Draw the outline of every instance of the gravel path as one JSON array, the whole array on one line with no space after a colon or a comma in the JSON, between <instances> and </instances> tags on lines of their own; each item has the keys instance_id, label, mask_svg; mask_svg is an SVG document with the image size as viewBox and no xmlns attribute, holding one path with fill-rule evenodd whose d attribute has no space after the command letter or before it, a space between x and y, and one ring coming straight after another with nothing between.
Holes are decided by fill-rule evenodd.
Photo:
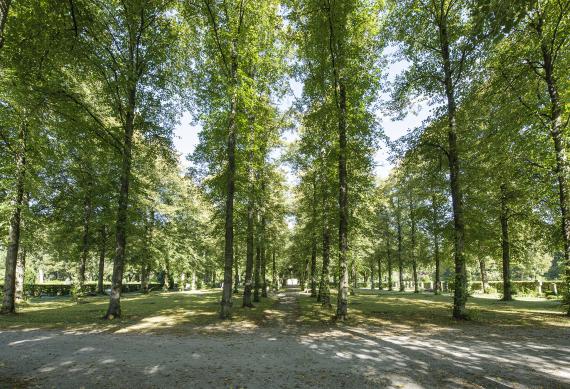
<instances>
[{"instance_id":1,"label":"gravel path","mask_svg":"<svg viewBox=\"0 0 570 389\"><path fill-rule=\"evenodd\" d=\"M298 307L295 294L279 294L279 301L266 317L268 326L237 333L189 334L182 336L164 335L93 334L41 330L0 331L0 388L133 388L302 388L306 387L343 388L401 387L412 388L570 388L570 335L567 331L535 328L521 328L502 331L488 327L471 326L467 329L449 329L426 333L391 329L339 327L317 329L295 325Z\"/></svg>"}]
</instances>

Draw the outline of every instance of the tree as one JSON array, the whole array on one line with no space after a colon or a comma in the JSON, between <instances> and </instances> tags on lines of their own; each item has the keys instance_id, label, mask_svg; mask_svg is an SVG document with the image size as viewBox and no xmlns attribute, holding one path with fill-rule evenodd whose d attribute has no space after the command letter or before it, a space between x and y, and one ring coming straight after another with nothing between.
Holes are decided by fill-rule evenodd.
<instances>
[{"instance_id":1,"label":"tree","mask_svg":"<svg viewBox=\"0 0 570 389\"><path fill-rule=\"evenodd\" d=\"M463 188L461 180L461 148L458 142L457 107L466 91L475 77L476 59L483 47L478 34L478 25L473 22L472 4L469 0L461 1L440 0L434 1L414 0L392 2L391 13L391 33L395 43L399 44L401 58L410 62L411 66L398 81L395 91L395 98L398 102L398 107L402 108L411 95L426 95L436 103L445 103L443 109L447 124L447 147L444 148L448 161L450 176L449 180L454 222L454 245L455 279L453 319L467 319L467 314L465 306L467 298L467 276L464 252L465 240L465 230Z\"/></svg>"}]
</instances>

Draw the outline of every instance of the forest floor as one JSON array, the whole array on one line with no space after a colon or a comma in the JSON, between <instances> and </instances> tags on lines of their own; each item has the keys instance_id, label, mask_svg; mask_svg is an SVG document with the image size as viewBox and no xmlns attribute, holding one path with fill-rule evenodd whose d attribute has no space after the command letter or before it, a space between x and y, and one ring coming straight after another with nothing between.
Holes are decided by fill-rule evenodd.
<instances>
[{"instance_id":1,"label":"forest floor","mask_svg":"<svg viewBox=\"0 0 570 389\"><path fill-rule=\"evenodd\" d=\"M331 311L322 308L307 295L296 291L279 292L250 310L235 309L237 318L226 324L215 320L217 290L191 295L177 293L127 297L123 309L130 314L120 321L110 324L92 318L101 310L98 299L84 304L64 305L58 300L39 308L33 303L22 309L23 313L12 317L0 317L0 387L117 388L211 387L284 388L316 387L337 388L396 387L423 388L445 387L454 388L570 388L570 319L563 316L554 301L518 301L506 304L487 299L472 299L470 305L475 320L465 323L449 321L449 297L392 293L375 294L363 292L351 297L349 322L337 323L330 320ZM198 316L200 320L190 321L191 315Z\"/></svg>"}]
</instances>

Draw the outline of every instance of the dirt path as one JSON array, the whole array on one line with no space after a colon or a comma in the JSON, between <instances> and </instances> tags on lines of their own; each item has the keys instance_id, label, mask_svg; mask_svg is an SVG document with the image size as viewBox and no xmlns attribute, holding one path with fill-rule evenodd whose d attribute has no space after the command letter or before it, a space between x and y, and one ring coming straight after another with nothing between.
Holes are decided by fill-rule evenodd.
<instances>
[{"instance_id":1,"label":"dirt path","mask_svg":"<svg viewBox=\"0 0 570 389\"><path fill-rule=\"evenodd\" d=\"M390 328L369 329L343 326L324 328L298 326L298 306L294 291L281 294L262 327L241 333L188 334L183 336L165 335L91 334L58 331L0 331L0 388L81 388L225 388L384 388L570 388L570 337L567 332L533 327L503 330L487 327L470 327L466 329L451 329L427 333L395 332Z\"/></svg>"},{"instance_id":2,"label":"dirt path","mask_svg":"<svg viewBox=\"0 0 570 389\"><path fill-rule=\"evenodd\" d=\"M298 328L297 326L300 314L298 300L297 301L298 292L294 290L289 291L279 292L277 295L277 300L271 310L266 311L264 322L264 327L273 327L281 329L281 333L286 333L293 334Z\"/></svg>"}]
</instances>

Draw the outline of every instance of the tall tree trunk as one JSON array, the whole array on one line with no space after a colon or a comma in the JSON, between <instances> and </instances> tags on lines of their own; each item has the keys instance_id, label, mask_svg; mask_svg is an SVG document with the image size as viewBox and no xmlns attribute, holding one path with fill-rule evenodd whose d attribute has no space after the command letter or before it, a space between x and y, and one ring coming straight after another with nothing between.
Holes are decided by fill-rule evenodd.
<instances>
[{"instance_id":1,"label":"tall tree trunk","mask_svg":"<svg viewBox=\"0 0 570 389\"><path fill-rule=\"evenodd\" d=\"M413 200L410 196L409 209L410 214L411 238L411 248L410 252L412 261L412 271L414 287L414 293L419 293L419 289L417 269L416 244L416 227L415 210L413 206Z\"/></svg>"},{"instance_id":2,"label":"tall tree trunk","mask_svg":"<svg viewBox=\"0 0 570 389\"><path fill-rule=\"evenodd\" d=\"M103 283L104 279L104 272L106 252L107 240L107 232L106 227L107 226L103 225L100 230L100 237L99 258L98 275L98 279L97 294L104 294L104 287Z\"/></svg>"},{"instance_id":3,"label":"tall tree trunk","mask_svg":"<svg viewBox=\"0 0 570 389\"><path fill-rule=\"evenodd\" d=\"M81 252L78 275L78 281L81 294L83 291L85 280L85 274L86 266L88 258L90 246L89 236L90 230L90 224L92 211L91 188L91 183L87 183L87 190L85 194L83 208L83 222L82 241Z\"/></svg>"},{"instance_id":4,"label":"tall tree trunk","mask_svg":"<svg viewBox=\"0 0 570 389\"><path fill-rule=\"evenodd\" d=\"M239 255L238 254L237 249L235 249L234 266L234 286L233 293L235 294L239 293L239 263L238 259Z\"/></svg>"},{"instance_id":5,"label":"tall tree trunk","mask_svg":"<svg viewBox=\"0 0 570 389\"><path fill-rule=\"evenodd\" d=\"M136 88L133 86L129 92L128 105L124 130L124 134L122 153L122 162L120 180L120 186L117 215L116 228L116 246L113 270L111 290L109 304L105 318L108 319L113 319L121 316L121 309L120 302L125 261L127 238L128 216L129 192L131 170L132 158L132 148L134 129L134 124L136 100Z\"/></svg>"},{"instance_id":6,"label":"tall tree trunk","mask_svg":"<svg viewBox=\"0 0 570 389\"><path fill-rule=\"evenodd\" d=\"M346 111L347 107L346 100L346 90L342 80L339 84L339 183L339 280L339 288L338 293L336 319L341 320L347 319L348 313L348 272L347 263L348 241L348 193L347 170L347 124Z\"/></svg>"},{"instance_id":7,"label":"tall tree trunk","mask_svg":"<svg viewBox=\"0 0 570 389\"><path fill-rule=\"evenodd\" d=\"M10 4L11 4L11 0L0 0L0 49L3 47L4 43L4 30L8 16Z\"/></svg>"},{"instance_id":8,"label":"tall tree trunk","mask_svg":"<svg viewBox=\"0 0 570 389\"><path fill-rule=\"evenodd\" d=\"M402 234L401 215L399 205L399 198L398 201L398 208L396 217L397 225L397 242L398 248L397 253L399 276L399 291L404 293L405 289L403 276L404 270L402 254L402 247L403 239Z\"/></svg>"},{"instance_id":9,"label":"tall tree trunk","mask_svg":"<svg viewBox=\"0 0 570 389\"><path fill-rule=\"evenodd\" d=\"M378 288L380 291L383 290L383 283L382 266L382 262L381 257L379 254L377 259L378 271Z\"/></svg>"},{"instance_id":10,"label":"tall tree trunk","mask_svg":"<svg viewBox=\"0 0 570 389\"><path fill-rule=\"evenodd\" d=\"M276 269L276 255L275 248L273 248L272 251L272 286L274 291L277 291L278 289L278 285Z\"/></svg>"},{"instance_id":11,"label":"tall tree trunk","mask_svg":"<svg viewBox=\"0 0 570 389\"><path fill-rule=\"evenodd\" d=\"M261 261L261 248L259 242L259 238L258 241L256 245L256 253L254 273L254 296L253 301L256 302L260 302L260 289L261 285L260 281Z\"/></svg>"},{"instance_id":12,"label":"tall tree trunk","mask_svg":"<svg viewBox=\"0 0 570 389\"><path fill-rule=\"evenodd\" d=\"M317 301L322 303L322 306L331 307L330 296L329 278L330 276L330 231L328 226L326 222L326 217L324 217L323 235L322 262L321 275L320 280L319 291Z\"/></svg>"},{"instance_id":13,"label":"tall tree trunk","mask_svg":"<svg viewBox=\"0 0 570 389\"><path fill-rule=\"evenodd\" d=\"M261 263L260 267L261 285L260 283L261 289L261 297L268 297L267 292L266 268L266 218L263 214L261 221Z\"/></svg>"},{"instance_id":14,"label":"tall tree trunk","mask_svg":"<svg viewBox=\"0 0 570 389\"><path fill-rule=\"evenodd\" d=\"M501 236L502 258L503 288L503 301L512 301L512 294L510 264L510 245L508 221L509 217L508 201L506 184L502 184L500 188L501 192L501 205L500 218L502 237Z\"/></svg>"},{"instance_id":15,"label":"tall tree trunk","mask_svg":"<svg viewBox=\"0 0 570 389\"><path fill-rule=\"evenodd\" d=\"M253 307L252 300L251 302L252 296L253 277L254 255L254 207L253 200L251 197L248 201L247 212L247 231L246 254L246 262L245 281L243 299L243 307Z\"/></svg>"},{"instance_id":16,"label":"tall tree trunk","mask_svg":"<svg viewBox=\"0 0 570 389\"><path fill-rule=\"evenodd\" d=\"M311 251L310 274L310 283L311 297L317 297L317 244L314 236L311 247Z\"/></svg>"},{"instance_id":17,"label":"tall tree trunk","mask_svg":"<svg viewBox=\"0 0 570 389\"><path fill-rule=\"evenodd\" d=\"M154 231L155 213L154 209L151 209L147 220L145 224L145 237L143 249L143 254L141 270L141 288L143 293L145 294L149 292L149 287L150 275L152 267L151 245L153 241L154 235Z\"/></svg>"},{"instance_id":18,"label":"tall tree trunk","mask_svg":"<svg viewBox=\"0 0 570 389\"><path fill-rule=\"evenodd\" d=\"M542 18L537 25L537 30L541 39L541 49L543 58L545 81L547 85L550 102L550 135L553 141L554 145L556 163L555 168L558 183L559 195L559 202L561 218L561 229L564 247L564 255L566 271L566 288L567 298L570 302L570 213L568 181L570 174L570 170L568 160L567 150L563 133L564 127L562 119L562 106L559 95L557 81L554 75L554 60L547 41L542 36L542 28L543 22ZM570 315L570 306L569 304L567 314Z\"/></svg>"},{"instance_id":19,"label":"tall tree trunk","mask_svg":"<svg viewBox=\"0 0 570 389\"><path fill-rule=\"evenodd\" d=\"M15 298L17 304L23 302L25 297L24 292L25 273L26 259L26 247L22 245L18 258L16 272L16 279Z\"/></svg>"},{"instance_id":20,"label":"tall tree trunk","mask_svg":"<svg viewBox=\"0 0 570 389\"><path fill-rule=\"evenodd\" d=\"M247 206L246 257L246 263L245 280L242 307L253 307L252 300L253 273L254 255L254 220L256 216L255 213L255 201L254 197L255 187L254 183L255 179L253 167L254 161L254 149L253 145L255 141L255 133L253 123L250 127L250 145L248 167L248 172L250 188L249 189Z\"/></svg>"},{"instance_id":21,"label":"tall tree trunk","mask_svg":"<svg viewBox=\"0 0 570 389\"><path fill-rule=\"evenodd\" d=\"M22 209L24 205L24 191L26 168L26 135L27 129L25 123L20 128L18 138L18 151L16 157L16 189L13 204L13 211L10 219L8 243L5 265L4 293L2 306L0 313L15 313L16 271L20 240L21 216Z\"/></svg>"},{"instance_id":22,"label":"tall tree trunk","mask_svg":"<svg viewBox=\"0 0 570 389\"><path fill-rule=\"evenodd\" d=\"M454 251L455 273L453 315L454 319L461 320L467 318L466 303L468 295L467 290L467 274L464 253L465 227L463 217L463 197L460 179L460 165L459 152L457 144L456 113L456 107L455 94L453 82L453 72L450 58L449 35L447 25L447 15L442 15L439 27L441 50L444 72L444 83L447 102L448 132L448 150L447 154L448 158L450 173L450 187L451 193L454 224Z\"/></svg>"},{"instance_id":23,"label":"tall tree trunk","mask_svg":"<svg viewBox=\"0 0 570 389\"><path fill-rule=\"evenodd\" d=\"M435 272L435 277L434 294L438 295L442 291L441 287L441 283L440 272L441 274L440 265L440 252L438 232L437 221L438 220L436 203L435 196L432 196L432 231L434 242L434 250Z\"/></svg>"},{"instance_id":24,"label":"tall tree trunk","mask_svg":"<svg viewBox=\"0 0 570 389\"><path fill-rule=\"evenodd\" d=\"M236 140L237 91L238 85L237 75L238 69L238 41L236 37L232 42L231 55L231 70L230 76L232 85L228 131L227 146L227 156L228 160L227 164L226 185L225 230L224 271L224 276L220 314L220 319L227 319L231 318L232 301L232 280L233 256L233 244L234 236L233 215L235 188L235 182L236 162L235 158Z\"/></svg>"},{"instance_id":25,"label":"tall tree trunk","mask_svg":"<svg viewBox=\"0 0 570 389\"><path fill-rule=\"evenodd\" d=\"M311 297L317 297L317 231L317 197L316 174L313 178L313 185L312 208L311 231L312 235L311 256L311 268L310 281Z\"/></svg>"}]
</instances>

